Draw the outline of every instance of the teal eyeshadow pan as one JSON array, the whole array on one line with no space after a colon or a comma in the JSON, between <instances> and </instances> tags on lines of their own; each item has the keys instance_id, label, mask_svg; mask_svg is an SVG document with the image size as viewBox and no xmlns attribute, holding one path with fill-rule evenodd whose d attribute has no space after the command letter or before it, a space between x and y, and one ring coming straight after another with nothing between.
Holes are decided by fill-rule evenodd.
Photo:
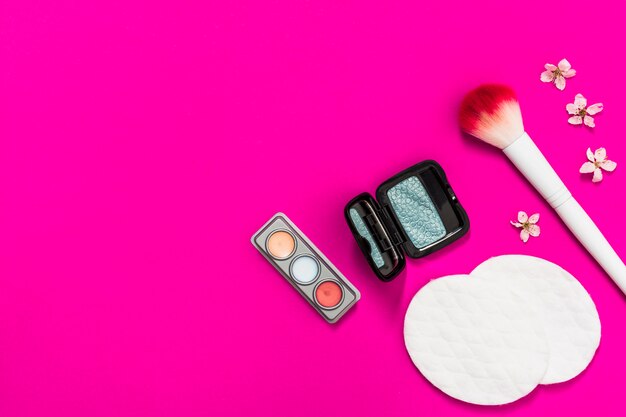
<instances>
[{"instance_id":1,"label":"teal eyeshadow pan","mask_svg":"<svg viewBox=\"0 0 626 417\"><path fill-rule=\"evenodd\" d=\"M422 248L432 244L445 236L446 230L439 214L431 198L423 185L416 176L411 176L389 189L388 194L389 199L397 217L409 238L415 247Z\"/></svg>"},{"instance_id":2,"label":"teal eyeshadow pan","mask_svg":"<svg viewBox=\"0 0 626 417\"><path fill-rule=\"evenodd\" d=\"M389 281L396 277L406 266L406 256L413 258L421 258L450 244L466 234L469 229L469 220L450 184L442 167L436 161L428 160L419 163L401 172L384 182L377 188L375 197L368 193L362 193L353 198L345 207L344 214L349 227L358 245L377 277L384 281Z\"/></svg>"}]
</instances>

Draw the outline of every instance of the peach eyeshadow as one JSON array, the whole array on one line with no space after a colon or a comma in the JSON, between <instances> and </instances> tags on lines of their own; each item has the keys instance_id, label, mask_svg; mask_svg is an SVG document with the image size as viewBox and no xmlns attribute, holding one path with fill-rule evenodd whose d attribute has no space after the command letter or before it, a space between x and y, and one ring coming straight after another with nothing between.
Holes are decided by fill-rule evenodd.
<instances>
[{"instance_id":1,"label":"peach eyeshadow","mask_svg":"<svg viewBox=\"0 0 626 417\"><path fill-rule=\"evenodd\" d=\"M296 243L294 237L289 233L285 231L276 231L270 235L267 241L267 249L270 254L275 258L280 259L285 259L292 255L295 250Z\"/></svg>"}]
</instances>

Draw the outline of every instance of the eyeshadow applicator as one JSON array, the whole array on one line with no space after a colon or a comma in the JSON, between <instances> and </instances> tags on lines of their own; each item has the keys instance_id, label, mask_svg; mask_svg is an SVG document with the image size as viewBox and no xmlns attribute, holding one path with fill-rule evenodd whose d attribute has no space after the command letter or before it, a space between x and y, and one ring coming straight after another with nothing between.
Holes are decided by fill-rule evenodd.
<instances>
[{"instance_id":1,"label":"eyeshadow applicator","mask_svg":"<svg viewBox=\"0 0 626 417\"><path fill-rule=\"evenodd\" d=\"M471 135L501 149L517 168L555 210L569 229L626 295L626 267L598 228L580 205L574 198L549 163L524 129L520 107L514 90L505 85L489 84L480 86L467 94L462 102L459 119L462 130Z\"/></svg>"}]
</instances>

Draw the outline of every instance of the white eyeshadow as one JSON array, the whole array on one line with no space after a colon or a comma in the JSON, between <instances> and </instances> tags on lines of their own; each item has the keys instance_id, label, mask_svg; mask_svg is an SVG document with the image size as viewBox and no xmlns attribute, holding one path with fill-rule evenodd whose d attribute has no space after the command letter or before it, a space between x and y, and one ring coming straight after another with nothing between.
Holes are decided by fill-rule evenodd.
<instances>
[{"instance_id":1,"label":"white eyeshadow","mask_svg":"<svg viewBox=\"0 0 626 417\"><path fill-rule=\"evenodd\" d=\"M292 277L300 284L309 284L313 282L318 277L319 273L319 265L317 261L313 258L309 256L304 255L297 258L292 263L290 268Z\"/></svg>"}]
</instances>

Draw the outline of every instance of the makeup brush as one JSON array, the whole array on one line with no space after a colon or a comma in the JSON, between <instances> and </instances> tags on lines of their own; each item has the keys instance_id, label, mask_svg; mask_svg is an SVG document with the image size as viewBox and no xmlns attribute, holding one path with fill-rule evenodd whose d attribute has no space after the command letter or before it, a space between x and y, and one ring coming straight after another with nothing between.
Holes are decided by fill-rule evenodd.
<instances>
[{"instance_id":1,"label":"makeup brush","mask_svg":"<svg viewBox=\"0 0 626 417\"><path fill-rule=\"evenodd\" d=\"M517 168L555 210L573 234L626 295L626 267L592 220L571 194L549 163L524 129L520 107L514 90L506 85L483 85L468 93L462 103L460 111L460 124L463 131L501 149Z\"/></svg>"}]
</instances>

